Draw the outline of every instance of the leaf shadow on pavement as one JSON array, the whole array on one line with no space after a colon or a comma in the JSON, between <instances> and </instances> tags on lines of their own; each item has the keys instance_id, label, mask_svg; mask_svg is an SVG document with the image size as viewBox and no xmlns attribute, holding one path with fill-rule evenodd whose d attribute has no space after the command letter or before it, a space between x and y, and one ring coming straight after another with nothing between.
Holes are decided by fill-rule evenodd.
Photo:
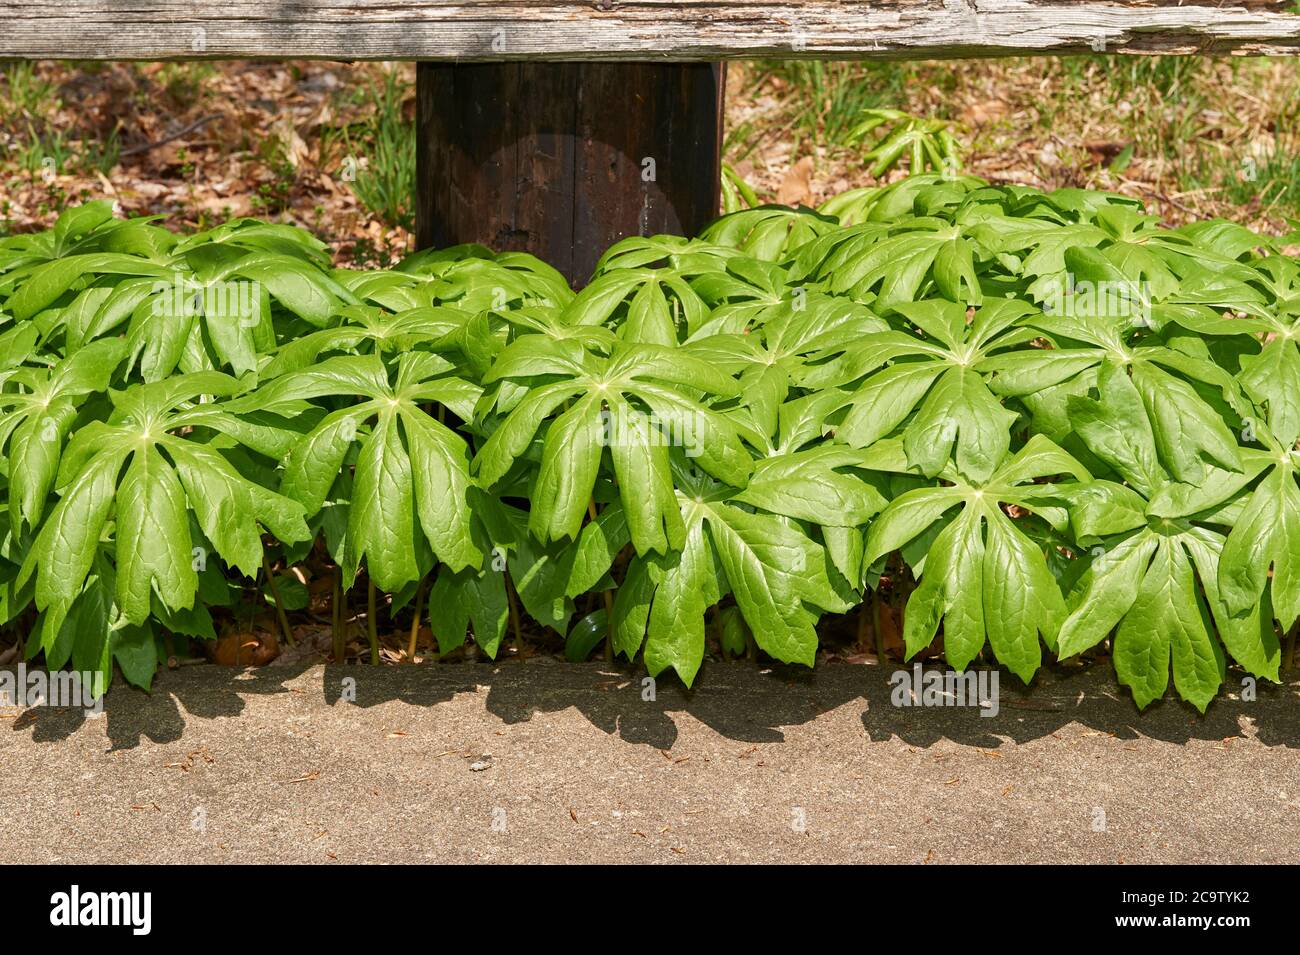
<instances>
[{"instance_id":1,"label":"leaf shadow on pavement","mask_svg":"<svg viewBox=\"0 0 1300 955\"><path fill-rule=\"evenodd\" d=\"M33 742L52 742L65 739L77 732L87 721L106 719L107 734L113 750L134 748L143 738L155 743L170 743L182 738L188 717L208 720L226 717L238 717L246 707L245 696L294 692L287 685L311 667L305 663L288 666L270 666L256 669L210 666L191 668L173 673L162 671L156 677L152 691L147 693L130 687L118 679L105 697L102 716L94 716L75 708L43 708L26 710L13 721L13 731L31 730Z\"/></svg>"},{"instance_id":2,"label":"leaf shadow on pavement","mask_svg":"<svg viewBox=\"0 0 1300 955\"><path fill-rule=\"evenodd\" d=\"M1170 697L1139 712L1107 667L1042 670L1028 689L1004 671L1000 676L997 713L983 717L979 706L896 706L889 679L902 668L840 663L819 664L813 672L795 667L764 668L741 662L708 664L691 691L668 676L648 684L644 670L623 665L567 664L543 656L524 661L407 666L312 666L305 662L251 669L204 666L160 673L150 694L116 684L107 696L102 717L87 716L82 710L46 708L26 711L12 721L13 732L30 732L33 742L53 742L71 737L88 719L104 719L112 749L131 749L145 740L163 744L182 739L188 719L238 718L252 697L303 693L308 704L374 706L397 702L420 707L438 706L461 694L486 691L485 710L506 724L524 723L539 715L575 708L595 727L630 744L669 750L679 737L679 720L686 715L731 740L754 743L781 742L786 731L846 705L859 706L864 743L897 739L911 746L928 747L944 740L984 749L1041 739L1073 723L1119 739L1151 738L1177 744L1195 740L1225 742L1253 737L1266 746L1300 747L1300 683L1282 687L1260 682L1254 702L1221 693L1204 715ZM1229 687L1240 689L1240 674L1229 673Z\"/></svg>"},{"instance_id":3,"label":"leaf shadow on pavement","mask_svg":"<svg viewBox=\"0 0 1300 955\"><path fill-rule=\"evenodd\" d=\"M909 745L927 747L945 739L972 747L995 748L1005 740L1022 743L1049 736L1072 724L1123 740L1145 738L1180 744L1195 740L1225 742L1253 737L1266 746L1300 747L1300 684L1280 685L1259 681L1254 701L1241 699L1243 674L1230 670L1225 686L1233 695L1221 692L1202 715L1191 705L1174 698L1172 687L1166 697L1139 712L1126 687L1118 684L1108 666L1041 669L1028 688L1004 670L1000 675L997 711L985 717L978 706L900 707L893 704L893 687L874 680L861 724L873 742L897 737Z\"/></svg>"}]
</instances>

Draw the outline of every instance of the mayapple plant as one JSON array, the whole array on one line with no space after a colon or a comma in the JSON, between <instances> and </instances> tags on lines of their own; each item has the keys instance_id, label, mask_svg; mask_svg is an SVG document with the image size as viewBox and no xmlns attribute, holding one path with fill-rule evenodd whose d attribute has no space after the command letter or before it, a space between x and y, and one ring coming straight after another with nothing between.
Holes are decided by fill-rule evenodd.
<instances>
[{"instance_id":1,"label":"mayapple plant","mask_svg":"<svg viewBox=\"0 0 1300 955\"><path fill-rule=\"evenodd\" d=\"M326 579L333 606L336 659L343 662L353 589L363 588L372 660L379 660L381 615L413 657L426 624L443 654L467 642L495 657L509 633L520 649L553 633L571 661L604 651L693 683L711 651L812 666L834 615L855 614L878 629L882 591L902 603L905 656L940 652L952 668L998 664L1028 683L1044 664L1085 653L1109 658L1140 708L1174 691L1203 712L1235 669L1272 681L1289 669L1300 610L1300 265L1282 242L1221 221L1166 228L1132 199L1072 188L1049 193L954 174L946 131L884 114L868 116L861 135L894 124L871 158L882 171L909 154L909 178L834 198L818 209L759 206L752 195L695 237L633 237L610 248L581 292L536 258L469 245L419 252L389 271L332 270L323 244L296 228L243 218L185 238L96 202L67 210L50 231L0 241L0 623L32 657L148 686L161 653L177 639L210 639L270 610L288 641L311 600L301 580Z\"/></svg>"}]
</instances>

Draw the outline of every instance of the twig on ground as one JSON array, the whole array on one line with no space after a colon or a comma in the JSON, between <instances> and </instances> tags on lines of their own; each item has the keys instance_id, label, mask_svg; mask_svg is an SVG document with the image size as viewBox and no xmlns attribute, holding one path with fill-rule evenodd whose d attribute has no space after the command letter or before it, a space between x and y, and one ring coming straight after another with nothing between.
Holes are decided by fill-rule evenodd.
<instances>
[{"instance_id":1,"label":"twig on ground","mask_svg":"<svg viewBox=\"0 0 1300 955\"><path fill-rule=\"evenodd\" d=\"M220 114L213 113L204 116L189 124L173 134L156 141L135 146L120 151L119 157L125 157L147 152L178 139L218 118Z\"/></svg>"}]
</instances>

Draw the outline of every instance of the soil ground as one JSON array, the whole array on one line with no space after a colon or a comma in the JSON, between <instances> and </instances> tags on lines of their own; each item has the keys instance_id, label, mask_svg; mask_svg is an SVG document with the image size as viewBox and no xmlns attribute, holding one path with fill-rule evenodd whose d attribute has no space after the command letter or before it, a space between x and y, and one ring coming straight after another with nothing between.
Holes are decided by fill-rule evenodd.
<instances>
[{"instance_id":1,"label":"soil ground","mask_svg":"<svg viewBox=\"0 0 1300 955\"><path fill-rule=\"evenodd\" d=\"M1300 862L1300 685L1260 688L1257 701L1221 696L1204 717L1170 700L1139 714L1107 668L1042 674L1031 694L1003 684L998 715L983 718L977 708L893 707L885 673L873 665L832 664L796 674L739 663L715 665L692 693L661 679L652 700L643 699L642 675L593 665L565 665L541 656L518 663L372 667L271 666L253 671L202 665L160 674L151 696L115 684L101 718L65 710L4 711L0 729L0 818L9 862L705 862L714 861L980 863L1028 862L1171 863Z\"/></svg>"}]
</instances>

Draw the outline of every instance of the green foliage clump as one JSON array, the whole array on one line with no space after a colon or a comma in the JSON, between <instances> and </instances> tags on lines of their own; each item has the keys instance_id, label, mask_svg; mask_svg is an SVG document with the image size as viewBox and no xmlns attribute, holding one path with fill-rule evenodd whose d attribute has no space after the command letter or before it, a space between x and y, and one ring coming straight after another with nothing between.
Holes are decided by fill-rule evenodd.
<instances>
[{"instance_id":1,"label":"green foliage clump","mask_svg":"<svg viewBox=\"0 0 1300 955\"><path fill-rule=\"evenodd\" d=\"M306 597L272 569L323 556L340 576L335 602L360 579L429 625L443 653L472 640L494 657L512 624L556 631L579 660L599 646L693 682L714 631L726 653L755 647L779 662L813 664L823 616L854 612L885 585L907 597L902 630L909 657L937 644L954 668L992 658L1027 682L1046 659L1070 657L1109 641L1117 674L1141 707L1165 694L1171 670L1178 695L1204 710L1224 682L1229 659L1255 677L1278 680L1283 638L1300 617L1300 497L1294 448L1300 436L1300 265L1278 241L1219 220L1167 230L1126 197L1069 189L1048 194L944 172L841 195L817 210L762 207L726 214L697 237L630 238L610 248L581 293L535 257L470 246L417 253L388 271L331 270L323 245L298 229L243 218L186 238L95 203L68 210L49 233L0 239L0 622L25 634L28 655L149 684L161 648L175 636L212 638L249 589L302 607Z\"/></svg>"}]
</instances>

